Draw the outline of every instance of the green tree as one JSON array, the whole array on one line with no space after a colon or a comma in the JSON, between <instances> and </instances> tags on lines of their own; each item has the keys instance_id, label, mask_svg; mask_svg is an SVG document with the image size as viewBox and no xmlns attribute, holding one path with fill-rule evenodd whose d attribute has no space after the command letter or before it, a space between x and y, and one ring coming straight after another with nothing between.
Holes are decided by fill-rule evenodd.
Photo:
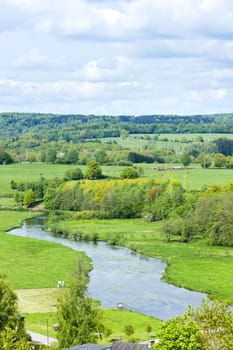
<instances>
[{"instance_id":1,"label":"green tree","mask_svg":"<svg viewBox=\"0 0 233 350\"><path fill-rule=\"evenodd\" d=\"M133 167L127 167L123 168L123 170L121 172L120 177L123 179L127 179L138 178L139 176L138 170L132 166Z\"/></svg>"},{"instance_id":2,"label":"green tree","mask_svg":"<svg viewBox=\"0 0 233 350\"><path fill-rule=\"evenodd\" d=\"M26 337L20 337L19 339L17 329L12 329L8 327L7 327L1 332L0 333L0 348L3 350L28 350L32 349L30 342Z\"/></svg>"},{"instance_id":3,"label":"green tree","mask_svg":"<svg viewBox=\"0 0 233 350\"><path fill-rule=\"evenodd\" d=\"M132 336L130 335L134 334L135 331L133 326L130 324L128 324L124 326L124 331L127 336Z\"/></svg>"},{"instance_id":4,"label":"green tree","mask_svg":"<svg viewBox=\"0 0 233 350\"><path fill-rule=\"evenodd\" d=\"M218 193L216 194L211 194L200 197L197 202L195 211L196 219L198 226L198 230L203 236L206 240L208 244L212 245L233 246L233 234L232 236L233 228L233 193Z\"/></svg>"},{"instance_id":5,"label":"green tree","mask_svg":"<svg viewBox=\"0 0 233 350\"><path fill-rule=\"evenodd\" d=\"M159 336L159 343L155 347L155 349L168 350L202 350L206 349L204 346L204 342L201 335L201 331L197 323L192 320L190 316L185 315L171 319L161 326L161 330Z\"/></svg>"},{"instance_id":6,"label":"green tree","mask_svg":"<svg viewBox=\"0 0 233 350\"><path fill-rule=\"evenodd\" d=\"M215 349L224 350L231 350L233 347L233 313L229 309L227 304L217 301L211 302L207 300L204 300L200 307L195 310L190 307L184 315L172 318L163 324L159 336L159 342L155 347L155 349L170 350L168 349L175 350L217 350Z\"/></svg>"},{"instance_id":7,"label":"green tree","mask_svg":"<svg viewBox=\"0 0 233 350\"><path fill-rule=\"evenodd\" d=\"M100 149L96 151L95 154L95 159L99 164L103 164L107 162L108 161L108 157L106 151L104 149Z\"/></svg>"},{"instance_id":8,"label":"green tree","mask_svg":"<svg viewBox=\"0 0 233 350\"><path fill-rule=\"evenodd\" d=\"M184 152L181 157L181 161L184 166L187 166L191 164L192 160L190 155L186 152Z\"/></svg>"},{"instance_id":9,"label":"green tree","mask_svg":"<svg viewBox=\"0 0 233 350\"><path fill-rule=\"evenodd\" d=\"M208 168L210 167L212 163L212 159L210 155L209 154L201 153L200 155L199 153L198 160L200 163L203 169L204 168Z\"/></svg>"},{"instance_id":10,"label":"green tree","mask_svg":"<svg viewBox=\"0 0 233 350\"><path fill-rule=\"evenodd\" d=\"M67 180L79 180L83 178L83 173L81 169L79 168L75 168L77 169L71 169L66 172L65 175L64 179Z\"/></svg>"},{"instance_id":11,"label":"green tree","mask_svg":"<svg viewBox=\"0 0 233 350\"><path fill-rule=\"evenodd\" d=\"M35 194L33 190L32 189L28 189L25 194L23 204L24 202L24 205L28 207L29 206L35 202Z\"/></svg>"},{"instance_id":12,"label":"green tree","mask_svg":"<svg viewBox=\"0 0 233 350\"><path fill-rule=\"evenodd\" d=\"M225 138L220 138L214 141L217 146L219 154L220 153L224 154L225 156L229 156L233 155L233 140Z\"/></svg>"},{"instance_id":13,"label":"green tree","mask_svg":"<svg viewBox=\"0 0 233 350\"><path fill-rule=\"evenodd\" d=\"M11 290L4 277L0 276L0 349L10 350L14 348L12 348L12 343L16 344L15 345L14 350L21 350L26 349L24 350L30 349L24 327L24 323L22 318L18 311L17 298L16 294Z\"/></svg>"},{"instance_id":14,"label":"green tree","mask_svg":"<svg viewBox=\"0 0 233 350\"><path fill-rule=\"evenodd\" d=\"M226 158L226 167L229 169L233 169L233 157L231 156L230 158L230 156Z\"/></svg>"},{"instance_id":15,"label":"green tree","mask_svg":"<svg viewBox=\"0 0 233 350\"><path fill-rule=\"evenodd\" d=\"M15 196L15 200L17 204L22 205L24 201L24 194L21 192L17 192Z\"/></svg>"},{"instance_id":16,"label":"green tree","mask_svg":"<svg viewBox=\"0 0 233 350\"><path fill-rule=\"evenodd\" d=\"M73 148L69 149L65 157L65 162L69 164L75 164L77 163L79 158L79 154L77 150L75 149L71 149Z\"/></svg>"},{"instance_id":17,"label":"green tree","mask_svg":"<svg viewBox=\"0 0 233 350\"><path fill-rule=\"evenodd\" d=\"M216 153L214 156L214 166L217 168L222 168L226 167L227 160L225 156L221 153Z\"/></svg>"},{"instance_id":18,"label":"green tree","mask_svg":"<svg viewBox=\"0 0 233 350\"><path fill-rule=\"evenodd\" d=\"M57 336L59 345L61 348L65 348L81 344L90 343L96 343L98 339L98 334L103 332L104 329L102 323L102 314L99 308L92 299L87 296L87 269L79 259L78 264L78 270L76 276L76 283L66 290L63 295L59 298L57 308L57 317L59 325Z\"/></svg>"},{"instance_id":19,"label":"green tree","mask_svg":"<svg viewBox=\"0 0 233 350\"><path fill-rule=\"evenodd\" d=\"M55 146L49 146L51 147L47 149L46 154L46 162L49 163L55 163L55 162L57 158L57 153L55 148L53 147Z\"/></svg>"},{"instance_id":20,"label":"green tree","mask_svg":"<svg viewBox=\"0 0 233 350\"><path fill-rule=\"evenodd\" d=\"M13 163L13 160L10 154L1 149L0 150L0 164L8 164Z\"/></svg>"},{"instance_id":21,"label":"green tree","mask_svg":"<svg viewBox=\"0 0 233 350\"><path fill-rule=\"evenodd\" d=\"M100 166L98 162L94 160L91 160L88 164L87 170L85 176L86 178L91 179L98 179L102 178L102 171Z\"/></svg>"},{"instance_id":22,"label":"green tree","mask_svg":"<svg viewBox=\"0 0 233 350\"><path fill-rule=\"evenodd\" d=\"M229 350L233 349L233 312L230 310L228 305L224 302L204 300L200 306L195 310L191 308L188 311L189 316L198 324L201 330L202 337L207 349L213 350L217 349L224 350Z\"/></svg>"}]
</instances>

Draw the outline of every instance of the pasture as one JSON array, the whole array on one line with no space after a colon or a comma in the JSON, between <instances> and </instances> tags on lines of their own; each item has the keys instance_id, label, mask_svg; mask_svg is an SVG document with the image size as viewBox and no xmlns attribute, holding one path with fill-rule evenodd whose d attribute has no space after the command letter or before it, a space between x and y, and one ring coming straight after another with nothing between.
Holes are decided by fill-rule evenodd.
<instances>
[{"instance_id":1,"label":"pasture","mask_svg":"<svg viewBox=\"0 0 233 350\"><path fill-rule=\"evenodd\" d=\"M177 151L182 151L186 145L192 142L198 142L201 138L205 142L211 142L219 138L224 138L233 139L233 134L216 134L212 133L200 134L195 133L191 134L176 134L168 134L131 134L126 137L125 136L117 137L102 138L100 139L102 143L108 143L112 142L116 143L122 147L130 150L141 151L148 149L173 149Z\"/></svg>"}]
</instances>

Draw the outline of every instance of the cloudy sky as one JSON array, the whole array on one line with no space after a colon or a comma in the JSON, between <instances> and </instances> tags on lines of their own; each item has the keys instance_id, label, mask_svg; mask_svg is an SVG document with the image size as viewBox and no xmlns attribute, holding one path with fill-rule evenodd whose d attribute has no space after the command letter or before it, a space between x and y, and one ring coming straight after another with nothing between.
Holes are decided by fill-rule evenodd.
<instances>
[{"instance_id":1,"label":"cloudy sky","mask_svg":"<svg viewBox=\"0 0 233 350\"><path fill-rule=\"evenodd\" d=\"M233 112L233 0L0 0L1 9L0 14L0 111L100 114L129 114L133 115L148 114L185 114Z\"/></svg>"}]
</instances>

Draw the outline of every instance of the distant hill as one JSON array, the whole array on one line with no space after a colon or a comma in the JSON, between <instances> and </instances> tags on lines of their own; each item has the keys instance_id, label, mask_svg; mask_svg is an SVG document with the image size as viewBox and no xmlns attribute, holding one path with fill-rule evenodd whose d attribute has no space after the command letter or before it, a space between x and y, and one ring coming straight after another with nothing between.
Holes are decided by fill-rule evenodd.
<instances>
[{"instance_id":1,"label":"distant hill","mask_svg":"<svg viewBox=\"0 0 233 350\"><path fill-rule=\"evenodd\" d=\"M185 115L151 115L129 116L125 115L115 116L99 115L101 116L91 115L69 115L49 114L27 113L0 113L0 137L10 137L30 133L36 134L41 139L47 138L51 141L56 141L62 138L66 140L75 142L79 139L89 139L107 137L116 137L120 135L123 129L130 134L134 133L138 134L153 133L157 134L166 133L233 133L233 114L211 115L193 115L189 116Z\"/></svg>"}]
</instances>

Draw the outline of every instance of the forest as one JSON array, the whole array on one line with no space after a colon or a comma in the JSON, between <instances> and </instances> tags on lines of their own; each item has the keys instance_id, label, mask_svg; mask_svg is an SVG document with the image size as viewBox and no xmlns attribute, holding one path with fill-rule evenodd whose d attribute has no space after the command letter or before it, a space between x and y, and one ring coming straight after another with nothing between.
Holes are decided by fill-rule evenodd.
<instances>
[{"instance_id":1,"label":"forest","mask_svg":"<svg viewBox=\"0 0 233 350\"><path fill-rule=\"evenodd\" d=\"M231 136L233 131L232 114L221 115L187 116L114 116L51 115L41 114L0 113L0 164L5 164L24 161L63 164L87 164L90 159L96 160L102 165L130 165L138 163L182 163L186 165L193 163L199 163L204 168L212 167L223 168L233 168L232 154L233 150L233 141ZM214 138L208 138L212 134L217 136ZM196 134L196 138L191 136Z\"/></svg>"}]
</instances>

